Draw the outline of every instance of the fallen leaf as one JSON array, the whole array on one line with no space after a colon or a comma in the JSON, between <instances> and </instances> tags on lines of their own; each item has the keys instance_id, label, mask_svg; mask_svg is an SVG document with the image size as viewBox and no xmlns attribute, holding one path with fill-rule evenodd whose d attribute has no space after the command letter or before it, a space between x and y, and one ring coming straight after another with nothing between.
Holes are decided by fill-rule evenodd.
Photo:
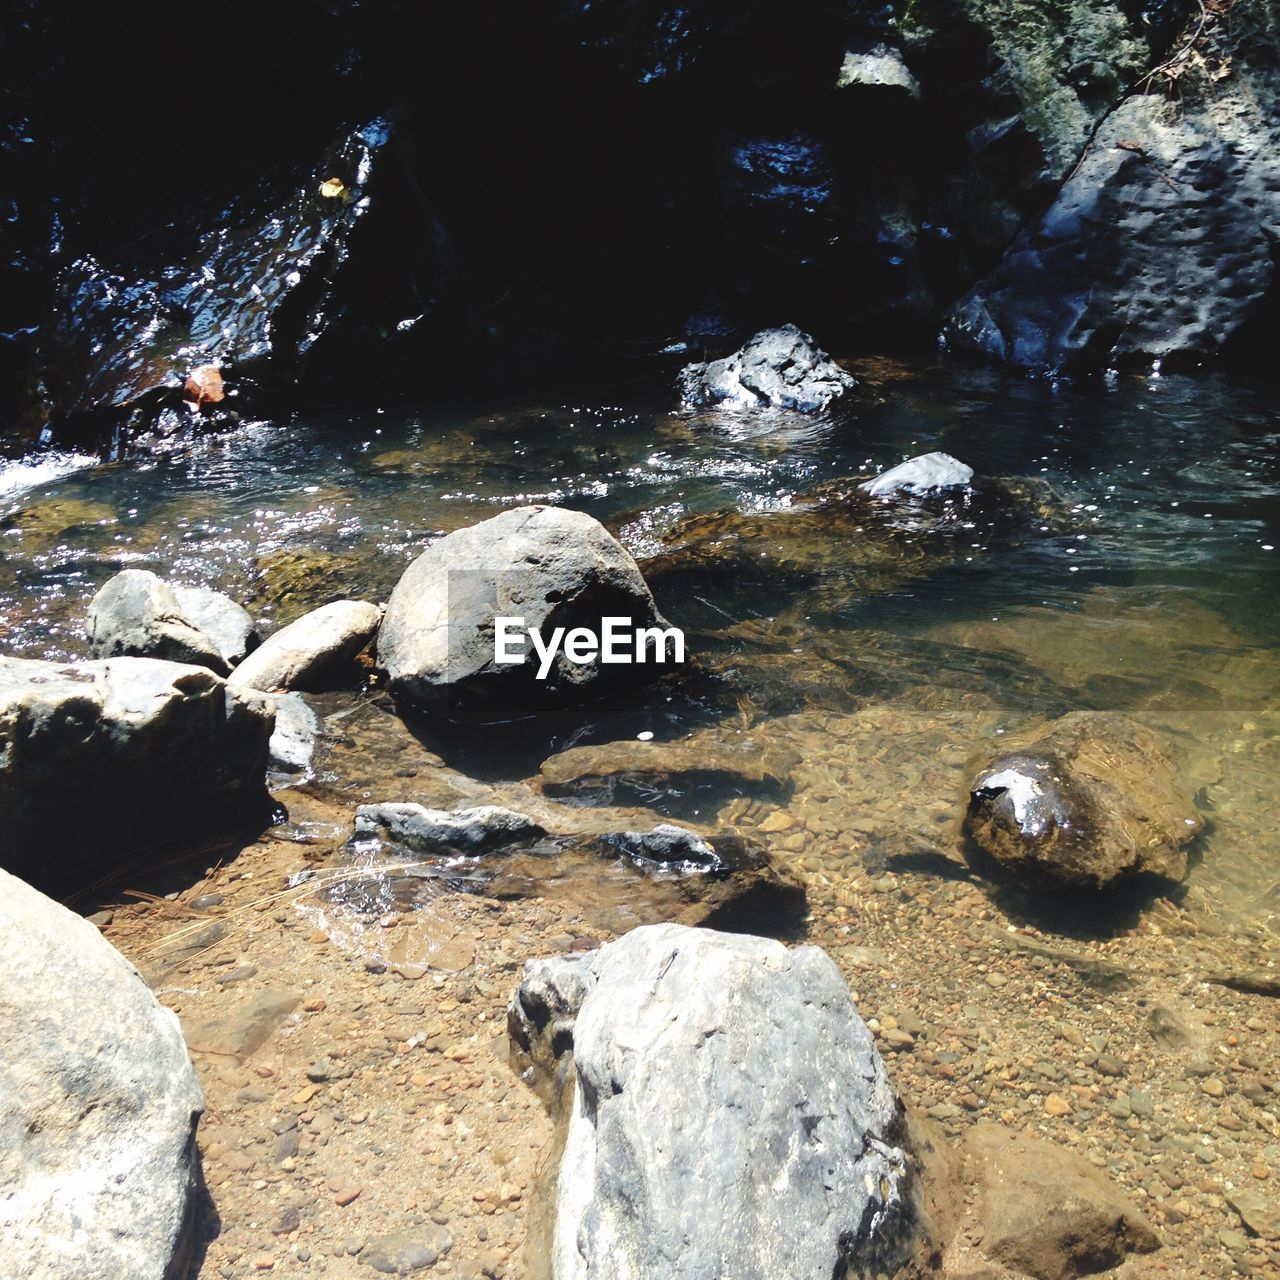
<instances>
[{"instance_id":1,"label":"fallen leaf","mask_svg":"<svg viewBox=\"0 0 1280 1280\"><path fill-rule=\"evenodd\" d=\"M321 196L330 199L340 198L346 193L346 187L342 180L336 177L330 177L321 183L319 190Z\"/></svg>"},{"instance_id":2,"label":"fallen leaf","mask_svg":"<svg viewBox=\"0 0 1280 1280\"><path fill-rule=\"evenodd\" d=\"M219 403L225 396L224 382L219 368L215 365L207 365L192 369L184 384L184 391L188 399L198 405Z\"/></svg>"}]
</instances>

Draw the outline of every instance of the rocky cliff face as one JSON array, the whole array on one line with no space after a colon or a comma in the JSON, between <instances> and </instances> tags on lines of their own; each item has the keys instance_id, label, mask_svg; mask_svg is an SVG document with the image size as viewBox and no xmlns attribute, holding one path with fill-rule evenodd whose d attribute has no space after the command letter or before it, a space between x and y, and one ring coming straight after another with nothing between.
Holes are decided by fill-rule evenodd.
<instances>
[{"instance_id":1,"label":"rocky cliff face","mask_svg":"<svg viewBox=\"0 0 1280 1280\"><path fill-rule=\"evenodd\" d=\"M900 0L892 6L807 0L795 4L568 0L537 12L510 1L423 18L402 0L309 7L228 5L214 18L192 4L92 15L57 6L13 5L1 40L10 243L0 294L0 411L19 431L175 427L348 388L413 389L448 372L542 374L682 342L693 352L789 320L835 341L933 340L944 323L953 345L1032 368L1096 367L1118 358L1212 353L1246 340L1273 303L1277 44L1273 15L1261 0L1137 4L1135 0Z\"/></svg>"}]
</instances>

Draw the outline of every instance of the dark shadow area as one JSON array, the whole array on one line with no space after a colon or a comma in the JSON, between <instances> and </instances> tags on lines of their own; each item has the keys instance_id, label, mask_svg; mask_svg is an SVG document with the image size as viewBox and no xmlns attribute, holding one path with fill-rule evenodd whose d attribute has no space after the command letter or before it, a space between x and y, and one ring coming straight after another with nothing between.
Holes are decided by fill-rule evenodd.
<instances>
[{"instance_id":1,"label":"dark shadow area","mask_svg":"<svg viewBox=\"0 0 1280 1280\"><path fill-rule=\"evenodd\" d=\"M189 1238L189 1258L184 1267L175 1273L171 1280L196 1280L200 1273L210 1246L220 1235L223 1224L211 1192L204 1179L202 1162L197 1150L197 1185L194 1193Z\"/></svg>"}]
</instances>

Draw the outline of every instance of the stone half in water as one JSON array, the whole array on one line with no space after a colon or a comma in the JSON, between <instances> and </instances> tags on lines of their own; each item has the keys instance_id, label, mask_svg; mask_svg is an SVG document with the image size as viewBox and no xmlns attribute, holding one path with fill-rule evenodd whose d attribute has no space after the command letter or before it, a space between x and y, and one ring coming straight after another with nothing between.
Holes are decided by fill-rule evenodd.
<instances>
[{"instance_id":1,"label":"stone half in water","mask_svg":"<svg viewBox=\"0 0 1280 1280\"><path fill-rule=\"evenodd\" d=\"M909 459L859 486L862 491L875 498L890 497L904 494L919 495L969 487L974 477L973 468L944 452L936 451Z\"/></svg>"},{"instance_id":2,"label":"stone half in water","mask_svg":"<svg viewBox=\"0 0 1280 1280\"><path fill-rule=\"evenodd\" d=\"M972 784L967 821L969 835L1000 869L1028 882L1093 891L1141 874L1175 882L1186 877L1189 866L1188 846L1204 825L1192 802L1193 787L1180 775L1169 744L1160 734L1112 713L1073 712L993 761Z\"/></svg>"},{"instance_id":3,"label":"stone half in water","mask_svg":"<svg viewBox=\"0 0 1280 1280\"><path fill-rule=\"evenodd\" d=\"M809 335L792 324L756 333L736 352L722 360L688 365L680 374L679 383L683 404L688 408L716 405L741 409L785 409L805 413L819 413L857 386L855 379L832 360Z\"/></svg>"}]
</instances>

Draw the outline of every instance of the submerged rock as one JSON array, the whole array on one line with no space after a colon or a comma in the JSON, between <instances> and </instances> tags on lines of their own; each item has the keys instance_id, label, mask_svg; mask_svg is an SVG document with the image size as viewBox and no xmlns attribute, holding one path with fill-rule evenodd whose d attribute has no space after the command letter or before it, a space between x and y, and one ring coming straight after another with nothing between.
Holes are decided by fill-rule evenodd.
<instances>
[{"instance_id":1,"label":"submerged rock","mask_svg":"<svg viewBox=\"0 0 1280 1280\"><path fill-rule=\"evenodd\" d=\"M816 345L812 337L791 324L757 333L738 351L722 360L686 366L679 377L683 402L690 407L721 404L736 408L790 409L808 413L820 412L856 386L855 380Z\"/></svg>"},{"instance_id":2,"label":"submerged rock","mask_svg":"<svg viewBox=\"0 0 1280 1280\"><path fill-rule=\"evenodd\" d=\"M224 676L230 668L219 644L184 607L176 591L151 571L126 569L109 580L92 598L85 626L91 654L95 659L126 656L154 658L206 667Z\"/></svg>"},{"instance_id":3,"label":"submerged rock","mask_svg":"<svg viewBox=\"0 0 1280 1280\"><path fill-rule=\"evenodd\" d=\"M913 1188L901 1113L876 1048L833 961L817 948L788 949L766 939L662 925L637 929L579 962L529 961L508 1022L516 1043L546 1064L572 1053L568 1125L557 1180L552 1272L557 1280L663 1280L728 1275L755 1280L784 1275L802 1280L893 1270L912 1250Z\"/></svg>"},{"instance_id":4,"label":"submerged rock","mask_svg":"<svg viewBox=\"0 0 1280 1280\"><path fill-rule=\"evenodd\" d=\"M973 468L944 452L932 452L912 458L859 485L860 489L872 497L889 497L902 493L918 495L968 487L974 478Z\"/></svg>"},{"instance_id":5,"label":"submerged rock","mask_svg":"<svg viewBox=\"0 0 1280 1280\"><path fill-rule=\"evenodd\" d=\"M186 1274L199 1169L194 1133L205 1102L175 1015L158 1003L136 970L87 921L0 870L0 1186L0 1273L13 1277L76 1277L85 1280L161 1280Z\"/></svg>"},{"instance_id":6,"label":"submerged rock","mask_svg":"<svg viewBox=\"0 0 1280 1280\"><path fill-rule=\"evenodd\" d=\"M992 1261L1039 1280L1068 1280L1118 1267L1131 1253L1148 1253L1160 1247L1159 1237L1131 1201L1084 1158L1047 1141L1012 1132L996 1124L979 1124L967 1135L965 1153L971 1184L977 1187L980 1250Z\"/></svg>"},{"instance_id":7,"label":"submerged rock","mask_svg":"<svg viewBox=\"0 0 1280 1280\"><path fill-rule=\"evenodd\" d=\"M527 816L499 806L487 805L453 811L435 810L413 803L384 803L359 806L356 812L355 835L357 839L372 837L385 838L415 851L429 853L478 853L521 840L534 839L545 834L543 828Z\"/></svg>"},{"instance_id":8,"label":"submerged rock","mask_svg":"<svg viewBox=\"0 0 1280 1280\"><path fill-rule=\"evenodd\" d=\"M573 798L595 804L656 804L661 807L684 802L688 808L733 795L785 796L790 793L790 773L797 760L790 753L758 748L750 743L735 745L695 739L672 742L621 741L570 748L545 760L537 782L548 796Z\"/></svg>"},{"instance_id":9,"label":"submerged rock","mask_svg":"<svg viewBox=\"0 0 1280 1280\"><path fill-rule=\"evenodd\" d=\"M323 688L328 681L349 679L356 656L371 643L382 617L378 606L361 601L343 600L323 606L274 633L236 668L229 680L230 685L267 691Z\"/></svg>"},{"instance_id":10,"label":"submerged rock","mask_svg":"<svg viewBox=\"0 0 1280 1280\"><path fill-rule=\"evenodd\" d=\"M1073 712L1053 724L1047 732L1001 755L982 771L971 788L966 830L999 867L1020 877L1080 889L1098 889L1142 873L1176 881L1188 874L1188 845L1204 825L1192 802L1193 789L1181 777L1165 738L1112 712Z\"/></svg>"},{"instance_id":11,"label":"submerged rock","mask_svg":"<svg viewBox=\"0 0 1280 1280\"><path fill-rule=\"evenodd\" d=\"M50 882L79 873L99 878L113 859L197 829L205 835L266 812L265 770L274 714L268 701L252 691L233 688L208 669L145 658L125 658L65 664L0 657L0 827L5 831L2 858L7 868Z\"/></svg>"},{"instance_id":12,"label":"submerged rock","mask_svg":"<svg viewBox=\"0 0 1280 1280\"><path fill-rule=\"evenodd\" d=\"M627 618L629 629L667 628L633 558L599 522L587 515L554 507L535 506L515 509L449 535L432 545L408 568L391 594L378 638L378 661L388 672L395 695L415 707L454 717L477 711L498 716L549 709L645 684L670 668L651 660L641 663L571 662L561 646L543 679L538 677L539 662L526 643L523 662L496 663L496 617L522 618L521 627L536 629L547 643L557 628L585 628L598 638L607 617Z\"/></svg>"}]
</instances>

